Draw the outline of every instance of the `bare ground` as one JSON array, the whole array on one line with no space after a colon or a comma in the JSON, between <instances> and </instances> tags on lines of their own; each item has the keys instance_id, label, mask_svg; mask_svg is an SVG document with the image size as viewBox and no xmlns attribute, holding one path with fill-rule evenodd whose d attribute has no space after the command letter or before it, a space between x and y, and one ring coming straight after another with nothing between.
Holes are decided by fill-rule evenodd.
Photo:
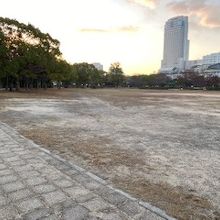
<instances>
[{"instance_id":1,"label":"bare ground","mask_svg":"<svg viewBox=\"0 0 220 220\"><path fill-rule=\"evenodd\" d=\"M153 91L123 89L119 90L109 89L94 90L86 89L74 89L72 90L56 90L38 91L26 93L0 93L0 120L14 127L25 136L70 160L93 171L98 175L111 181L114 185L167 211L167 213L179 219L220 219L220 107L220 92Z\"/></svg>"}]
</instances>

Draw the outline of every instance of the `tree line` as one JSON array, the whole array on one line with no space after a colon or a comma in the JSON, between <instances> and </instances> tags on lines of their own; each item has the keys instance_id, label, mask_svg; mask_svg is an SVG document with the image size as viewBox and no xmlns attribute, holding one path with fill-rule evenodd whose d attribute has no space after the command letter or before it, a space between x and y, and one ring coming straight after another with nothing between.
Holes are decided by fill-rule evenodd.
<instances>
[{"instance_id":1,"label":"tree line","mask_svg":"<svg viewBox=\"0 0 220 220\"><path fill-rule=\"evenodd\" d=\"M82 87L113 86L117 87L122 85L124 81L123 71L119 63L113 63L108 72L106 72L96 69L94 65L86 63L78 63L71 65L63 59L60 50L60 42L52 37L48 34L43 33L37 28L30 24L27 25L19 22L13 19L4 18L0 17L0 86L11 91L15 89L18 90L21 88L27 89L52 87L56 85L59 89L62 85L66 87L77 86Z\"/></svg>"},{"instance_id":2,"label":"tree line","mask_svg":"<svg viewBox=\"0 0 220 220\"><path fill-rule=\"evenodd\" d=\"M212 75L208 76L192 71L186 71L182 73L177 77L178 78L173 79L165 74L140 75L132 76L128 78L127 83L130 87L146 88L159 89L205 89L219 90L220 88L220 78L217 76Z\"/></svg>"},{"instance_id":3,"label":"tree line","mask_svg":"<svg viewBox=\"0 0 220 220\"><path fill-rule=\"evenodd\" d=\"M70 64L62 58L62 54L60 51L60 42L56 39L52 38L49 34L43 33L37 28L30 24L27 25L12 19L4 18L0 17L0 86L10 91L22 89L25 89L54 87L55 86L59 88L64 87L89 87L93 88L102 87L126 87L149 88L199 88L220 89L220 79L215 76L205 77L197 73L191 72L186 72L184 73L176 79L172 79L164 74L138 75L134 76L125 76L120 63L112 63L108 72L96 69L94 65L86 63L80 63Z\"/></svg>"}]
</instances>

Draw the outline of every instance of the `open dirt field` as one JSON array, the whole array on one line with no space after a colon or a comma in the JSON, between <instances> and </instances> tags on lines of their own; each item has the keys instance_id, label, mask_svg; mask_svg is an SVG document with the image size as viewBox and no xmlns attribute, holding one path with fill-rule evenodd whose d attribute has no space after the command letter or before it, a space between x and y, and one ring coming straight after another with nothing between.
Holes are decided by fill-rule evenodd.
<instances>
[{"instance_id":1,"label":"open dirt field","mask_svg":"<svg viewBox=\"0 0 220 220\"><path fill-rule=\"evenodd\" d=\"M194 92L178 91L151 91L127 89L102 89L98 90L86 89L67 89L65 90L52 90L23 93L0 93L0 120L14 127L23 135L50 150L88 169L111 182L117 187L123 189L131 194L165 210L168 214L179 219L220 219L220 92L214 92L198 91Z\"/></svg>"}]
</instances>

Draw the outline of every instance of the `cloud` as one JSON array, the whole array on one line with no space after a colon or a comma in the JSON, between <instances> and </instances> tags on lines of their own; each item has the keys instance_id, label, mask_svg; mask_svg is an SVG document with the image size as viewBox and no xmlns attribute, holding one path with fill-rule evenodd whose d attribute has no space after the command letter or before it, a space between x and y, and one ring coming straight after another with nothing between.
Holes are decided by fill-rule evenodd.
<instances>
[{"instance_id":1,"label":"cloud","mask_svg":"<svg viewBox=\"0 0 220 220\"><path fill-rule=\"evenodd\" d=\"M154 9L155 8L158 1L159 0L127 0L128 3L136 4L142 6L150 8L150 9Z\"/></svg>"},{"instance_id":2,"label":"cloud","mask_svg":"<svg viewBox=\"0 0 220 220\"><path fill-rule=\"evenodd\" d=\"M178 2L174 2L167 4L168 8L175 12L181 14L179 13L184 14L189 16L194 20L196 20L199 25L204 27L213 28L220 28L220 18L219 14L220 10L220 5L218 4L215 5L210 3L210 1L204 0L197 1L193 0L185 0L183 1Z\"/></svg>"},{"instance_id":3,"label":"cloud","mask_svg":"<svg viewBox=\"0 0 220 220\"><path fill-rule=\"evenodd\" d=\"M121 32L135 32L139 31L139 27L135 26L124 26L117 28L116 31Z\"/></svg>"},{"instance_id":4,"label":"cloud","mask_svg":"<svg viewBox=\"0 0 220 220\"><path fill-rule=\"evenodd\" d=\"M102 29L90 28L83 28L78 31L83 32L95 32L93 33L97 32L95 33L101 33L110 32L106 29Z\"/></svg>"},{"instance_id":5,"label":"cloud","mask_svg":"<svg viewBox=\"0 0 220 220\"><path fill-rule=\"evenodd\" d=\"M139 29L139 27L135 26L120 26L122 27L112 28L105 29L93 28L83 28L78 31L82 32L86 32L89 33L87 32L96 33L103 33L118 32L128 32L132 33L133 32L137 32Z\"/></svg>"}]
</instances>

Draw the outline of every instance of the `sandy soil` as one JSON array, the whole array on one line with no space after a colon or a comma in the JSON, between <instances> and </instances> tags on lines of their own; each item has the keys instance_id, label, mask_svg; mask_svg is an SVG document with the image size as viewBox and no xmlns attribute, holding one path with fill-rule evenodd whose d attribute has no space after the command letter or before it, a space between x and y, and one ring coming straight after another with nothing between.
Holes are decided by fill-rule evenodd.
<instances>
[{"instance_id":1,"label":"sandy soil","mask_svg":"<svg viewBox=\"0 0 220 220\"><path fill-rule=\"evenodd\" d=\"M220 219L220 92L155 91L124 89L119 90L111 89L94 90L90 89L70 89L68 90L52 90L24 93L0 93L0 120L14 127L24 135L54 152L90 170L111 182L116 186L130 193L167 211L167 213L179 219Z\"/></svg>"}]
</instances>

